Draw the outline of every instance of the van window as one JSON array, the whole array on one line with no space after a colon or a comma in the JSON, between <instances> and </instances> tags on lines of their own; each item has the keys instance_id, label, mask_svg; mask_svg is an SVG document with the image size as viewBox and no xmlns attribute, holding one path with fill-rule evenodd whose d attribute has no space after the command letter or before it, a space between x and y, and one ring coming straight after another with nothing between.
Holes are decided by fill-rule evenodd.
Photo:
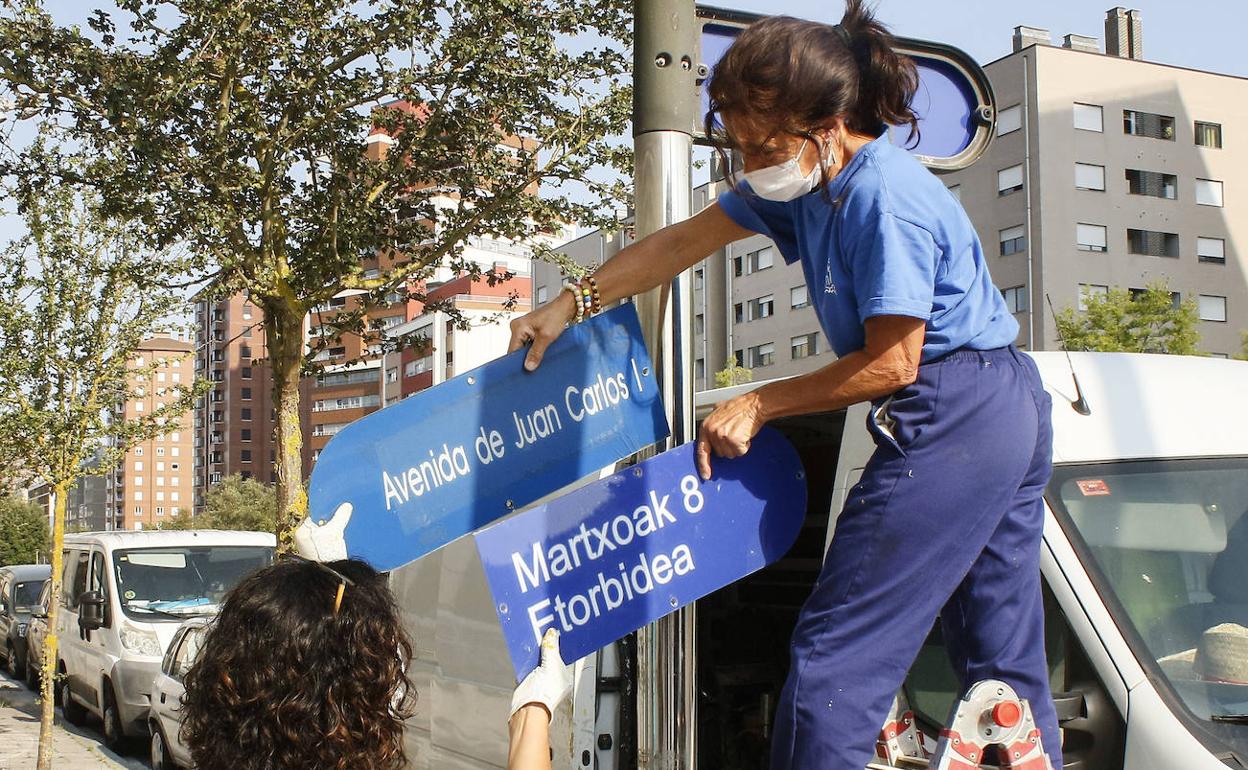
<instances>
[{"instance_id":1,"label":"van window","mask_svg":"<svg viewBox=\"0 0 1248 770\"><path fill-rule=\"evenodd\" d=\"M89 583L89 590L98 592L102 595L107 596L105 574L105 566L103 554L98 551L92 554L91 563L91 573Z\"/></svg>"},{"instance_id":2,"label":"van window","mask_svg":"<svg viewBox=\"0 0 1248 770\"><path fill-rule=\"evenodd\" d=\"M120 550L113 553L113 578L123 611L132 618L148 621L172 620L193 615L212 614L229 590L248 574L271 563L274 548L266 546L197 546L167 547Z\"/></svg>"},{"instance_id":3,"label":"van window","mask_svg":"<svg viewBox=\"0 0 1248 770\"><path fill-rule=\"evenodd\" d=\"M65 560L66 561L64 583L67 588L63 601L64 606L73 609L77 608L79 598L87 589L89 554L83 551L71 551L66 553Z\"/></svg>"}]
</instances>

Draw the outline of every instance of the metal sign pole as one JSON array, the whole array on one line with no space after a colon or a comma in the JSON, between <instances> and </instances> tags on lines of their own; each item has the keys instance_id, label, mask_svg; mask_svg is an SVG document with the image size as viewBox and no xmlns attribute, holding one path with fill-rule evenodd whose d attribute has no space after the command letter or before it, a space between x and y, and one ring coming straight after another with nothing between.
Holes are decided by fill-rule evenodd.
<instances>
[{"instance_id":1,"label":"metal sign pole","mask_svg":"<svg viewBox=\"0 0 1248 770\"><path fill-rule=\"evenodd\" d=\"M692 130L697 121L696 74L697 19L693 0L634 0L634 68L635 226L638 239L691 216ZM647 770L693 770L696 766L695 605L691 605L637 632L637 737L638 767ZM672 430L672 447L693 437L693 408L691 352L691 287L687 271L668 286L662 286L635 298L644 336L652 354Z\"/></svg>"}]
</instances>

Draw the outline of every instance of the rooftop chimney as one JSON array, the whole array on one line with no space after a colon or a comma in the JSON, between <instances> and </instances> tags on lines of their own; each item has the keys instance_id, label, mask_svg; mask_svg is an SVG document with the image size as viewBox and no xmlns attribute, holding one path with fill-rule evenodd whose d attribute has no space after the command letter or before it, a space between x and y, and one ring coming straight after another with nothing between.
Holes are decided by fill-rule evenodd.
<instances>
[{"instance_id":1,"label":"rooftop chimney","mask_svg":"<svg viewBox=\"0 0 1248 770\"><path fill-rule=\"evenodd\" d=\"M1108 10L1105 25L1106 55L1142 60L1142 28L1141 15L1138 10L1127 10L1121 6Z\"/></svg>"},{"instance_id":2,"label":"rooftop chimney","mask_svg":"<svg viewBox=\"0 0 1248 770\"><path fill-rule=\"evenodd\" d=\"M1013 39L1013 51L1017 52L1031 45L1051 45L1051 40L1049 30L1020 25L1015 27Z\"/></svg>"},{"instance_id":3,"label":"rooftop chimney","mask_svg":"<svg viewBox=\"0 0 1248 770\"><path fill-rule=\"evenodd\" d=\"M1100 53L1099 42L1096 37L1076 34L1068 34L1063 37L1063 48L1096 53Z\"/></svg>"}]
</instances>

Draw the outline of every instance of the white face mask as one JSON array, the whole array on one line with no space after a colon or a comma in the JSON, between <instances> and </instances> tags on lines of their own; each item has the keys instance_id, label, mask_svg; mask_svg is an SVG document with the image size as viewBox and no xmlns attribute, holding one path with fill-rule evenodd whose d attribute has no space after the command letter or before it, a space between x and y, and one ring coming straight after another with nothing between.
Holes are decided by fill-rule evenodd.
<instances>
[{"instance_id":1,"label":"white face mask","mask_svg":"<svg viewBox=\"0 0 1248 770\"><path fill-rule=\"evenodd\" d=\"M794 157L780 164L746 172L733 172L733 181L737 186L742 182L748 182L750 188L760 198L777 202L789 202L814 190L820 178L820 169L818 163L805 177L800 173L799 159L808 141L804 140Z\"/></svg>"}]
</instances>

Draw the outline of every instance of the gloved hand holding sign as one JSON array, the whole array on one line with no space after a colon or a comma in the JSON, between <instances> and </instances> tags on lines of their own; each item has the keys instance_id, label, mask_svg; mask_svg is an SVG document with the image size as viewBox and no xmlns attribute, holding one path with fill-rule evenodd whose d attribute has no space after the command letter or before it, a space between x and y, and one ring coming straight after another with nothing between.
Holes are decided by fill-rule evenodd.
<instances>
[{"instance_id":1,"label":"gloved hand holding sign","mask_svg":"<svg viewBox=\"0 0 1248 770\"><path fill-rule=\"evenodd\" d=\"M540 664L521 681L513 695L511 710L508 770L546 770L550 769L549 724L557 707L571 691L573 680L573 666L564 662L559 650L559 637L557 629L548 629L542 639Z\"/></svg>"}]
</instances>

